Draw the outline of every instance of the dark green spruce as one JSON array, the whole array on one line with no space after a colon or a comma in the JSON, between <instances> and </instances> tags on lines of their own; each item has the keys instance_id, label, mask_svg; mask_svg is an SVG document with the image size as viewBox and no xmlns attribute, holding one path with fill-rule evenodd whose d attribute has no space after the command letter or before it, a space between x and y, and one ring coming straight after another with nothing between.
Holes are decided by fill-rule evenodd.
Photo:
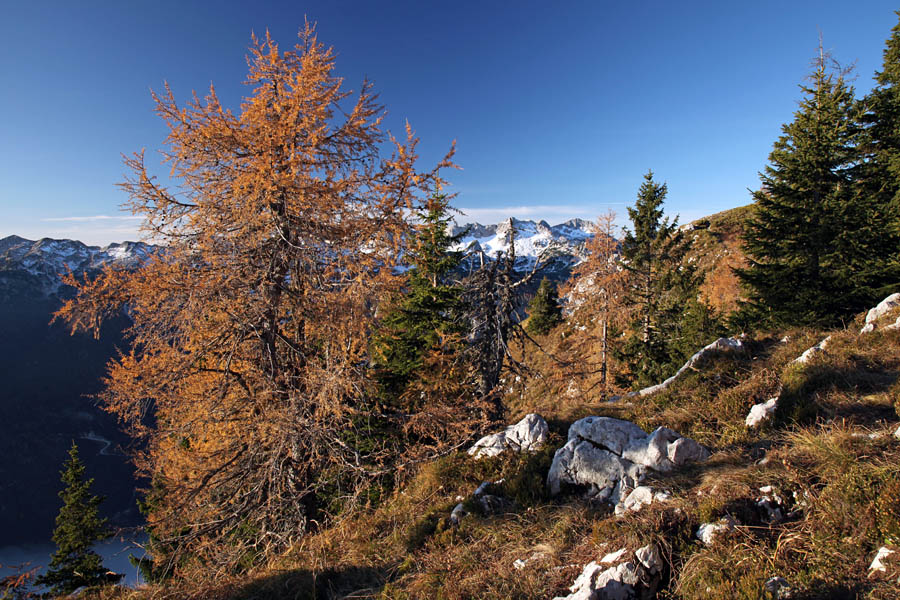
<instances>
[{"instance_id":1,"label":"dark green spruce","mask_svg":"<svg viewBox=\"0 0 900 600\"><path fill-rule=\"evenodd\" d=\"M544 277L541 282L539 287L529 306L529 319L527 325L528 331L533 334L545 335L563 320L558 294L557 286Z\"/></svg>"},{"instance_id":2,"label":"dark green spruce","mask_svg":"<svg viewBox=\"0 0 900 600\"><path fill-rule=\"evenodd\" d=\"M449 250L463 235L451 236L448 227L451 221L449 201L446 196L438 195L428 200L418 212L419 221L408 259L412 268L408 271L405 293L395 300L394 306L383 319L381 328L373 339L373 353L376 365L375 374L381 400L388 404L396 404L422 365L426 352L437 346L441 336L453 333L461 333L464 329L460 317L462 289L450 280L450 276L462 259L461 253Z\"/></svg>"},{"instance_id":3,"label":"dark green spruce","mask_svg":"<svg viewBox=\"0 0 900 600\"><path fill-rule=\"evenodd\" d=\"M625 341L617 356L629 367L625 382L641 387L658 383L675 372L689 355L716 335L717 326L708 309L697 299L702 278L695 268L684 260L691 243L678 228L677 218L671 222L662 213L668 186L653 181L653 172L648 172L639 190L635 206L627 209L633 228L626 228L622 248L623 265L628 273L624 304L635 308L634 315L627 328Z\"/></svg>"},{"instance_id":4,"label":"dark green spruce","mask_svg":"<svg viewBox=\"0 0 900 600\"><path fill-rule=\"evenodd\" d=\"M878 300L896 290L900 282L900 22L893 28L883 53L883 68L875 76L876 86L864 100L862 147L864 160L859 169L859 185L868 219L866 231L860 232L869 251L859 279L872 290L871 297Z\"/></svg>"},{"instance_id":5,"label":"dark green spruce","mask_svg":"<svg viewBox=\"0 0 900 600\"><path fill-rule=\"evenodd\" d=\"M81 587L88 587L116 581L117 577L109 577L101 558L91 547L96 543L112 536L104 518L99 518L98 509L103 497L92 495L90 489L94 480L84 478L85 468L79 459L77 446L74 441L60 478L65 487L59 494L63 504L56 519L56 526L52 538L58 549L52 556L48 572L34 580L37 585L49 587L53 594L69 594Z\"/></svg>"},{"instance_id":6,"label":"dark green spruce","mask_svg":"<svg viewBox=\"0 0 900 600\"><path fill-rule=\"evenodd\" d=\"M880 166L865 157L861 146L866 137L862 122L865 103L857 102L842 70L829 66L829 57L820 51L807 85L801 85L803 97L791 123L782 126L783 134L774 144L767 166L761 176L761 189L753 194L756 209L745 227L744 244L750 265L737 271L749 297L733 321L745 329L761 326L833 324L873 304L895 278L891 273L890 262L897 252L896 217L890 215L884 199L897 193L886 165ZM876 139L883 126L873 123L869 131ZM879 146L884 157L890 155L882 141L870 145Z\"/></svg>"}]
</instances>

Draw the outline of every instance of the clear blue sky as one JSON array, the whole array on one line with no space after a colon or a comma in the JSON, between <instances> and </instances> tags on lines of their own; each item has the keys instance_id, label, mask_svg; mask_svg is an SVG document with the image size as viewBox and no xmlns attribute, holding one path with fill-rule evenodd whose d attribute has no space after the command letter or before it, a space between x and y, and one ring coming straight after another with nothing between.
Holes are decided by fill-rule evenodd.
<instances>
[{"instance_id":1,"label":"clear blue sky","mask_svg":"<svg viewBox=\"0 0 900 600\"><path fill-rule=\"evenodd\" d=\"M669 184L667 214L680 214L682 222L748 202L782 123L791 120L821 29L825 45L841 63L857 62L857 93L869 91L898 7L887 1L866 0L851 7L846 1L674 2L670 1L605 2L335 0L270 2L206 1L50 1L6 0L0 4L0 119L0 235L72 237L94 244L136 238L136 221L119 211L125 196L113 185L124 178L120 154L160 148L166 130L153 113L149 90L169 81L179 101L214 82L223 100L235 108L244 94L245 56L251 33L269 31L282 46L293 45L305 16L318 23L320 39L338 52L337 73L355 90L364 76L371 77L388 112L387 127L400 133L407 118L420 136L423 166L436 161L456 139L461 171L449 173L458 204L474 220L493 223L509 215L559 222L571 217L593 218L611 205L623 216L648 168Z\"/></svg>"}]
</instances>

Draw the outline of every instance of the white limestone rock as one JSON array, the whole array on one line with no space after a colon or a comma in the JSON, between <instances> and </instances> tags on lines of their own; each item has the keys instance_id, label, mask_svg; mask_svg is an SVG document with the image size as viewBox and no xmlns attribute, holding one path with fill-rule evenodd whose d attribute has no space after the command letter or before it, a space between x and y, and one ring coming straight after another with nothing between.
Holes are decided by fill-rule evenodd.
<instances>
[{"instance_id":1,"label":"white limestone rock","mask_svg":"<svg viewBox=\"0 0 900 600\"><path fill-rule=\"evenodd\" d=\"M876 322L881 318L885 316L895 309L900 307L900 293L895 293L890 295L883 300L875 307L869 310L865 319L865 325L860 332L861 334L873 331L876 327ZM891 327L896 329L897 323L900 323L900 319Z\"/></svg>"},{"instance_id":2,"label":"white limestone rock","mask_svg":"<svg viewBox=\"0 0 900 600\"><path fill-rule=\"evenodd\" d=\"M819 343L803 352L800 356L792 361L792 363L802 364L806 364L816 356L824 352L831 339L831 335L829 335Z\"/></svg>"},{"instance_id":3,"label":"white limestone rock","mask_svg":"<svg viewBox=\"0 0 900 600\"><path fill-rule=\"evenodd\" d=\"M877 572L886 572L887 568L885 561L889 556L895 553L895 551L889 548L882 546L878 551L869 568L870 573Z\"/></svg>"},{"instance_id":4,"label":"white limestone rock","mask_svg":"<svg viewBox=\"0 0 900 600\"><path fill-rule=\"evenodd\" d=\"M594 561L587 564L569 589L571 593L567 596L554 598L554 600L632 600L638 597L650 597L655 593L663 567L663 563L658 548L652 544L636 550L631 560L625 560L626 553L625 548L605 557L599 563ZM618 563L606 568L600 565Z\"/></svg>"},{"instance_id":5,"label":"white limestone rock","mask_svg":"<svg viewBox=\"0 0 900 600\"><path fill-rule=\"evenodd\" d=\"M714 523L705 523L700 526L696 533L696 537L705 545L711 545L717 536L722 533L733 530L737 523L734 519L727 515Z\"/></svg>"},{"instance_id":6,"label":"white limestone rock","mask_svg":"<svg viewBox=\"0 0 900 600\"><path fill-rule=\"evenodd\" d=\"M745 425L749 428L754 428L767 421L773 416L777 408L778 401L778 397L773 397L763 403L757 404L752 407L745 419Z\"/></svg>"},{"instance_id":7,"label":"white limestone rock","mask_svg":"<svg viewBox=\"0 0 900 600\"><path fill-rule=\"evenodd\" d=\"M894 434L893 434L896 439L900 440L900 427L898 427L897 430L895 430Z\"/></svg>"},{"instance_id":8,"label":"white limestone rock","mask_svg":"<svg viewBox=\"0 0 900 600\"><path fill-rule=\"evenodd\" d=\"M588 486L588 495L599 500L605 500L617 505L622 499L623 486L632 489L639 485L645 476L646 468L631 462L607 450L598 447L588 441L576 439L571 440L556 452L548 474L547 481L551 494L559 494L562 483Z\"/></svg>"},{"instance_id":9,"label":"white limestone rock","mask_svg":"<svg viewBox=\"0 0 900 600\"><path fill-rule=\"evenodd\" d=\"M620 558L627 552L627 548L622 548L617 551L607 554L599 560L600 564L613 564L619 561Z\"/></svg>"},{"instance_id":10,"label":"white limestone rock","mask_svg":"<svg viewBox=\"0 0 900 600\"><path fill-rule=\"evenodd\" d=\"M558 494L563 483L587 486L589 496L618 505L642 482L648 469L665 473L690 462L708 458L709 452L694 441L683 437L671 429L660 427L648 436L640 427L631 422L605 417L587 417L572 424L569 430L568 442L556 452L546 480L552 494Z\"/></svg>"},{"instance_id":11,"label":"white limestone rock","mask_svg":"<svg viewBox=\"0 0 900 600\"><path fill-rule=\"evenodd\" d=\"M635 553L635 557L640 564L652 575L656 575L661 574L663 567L663 562L658 547L654 544L650 544L639 549Z\"/></svg>"},{"instance_id":12,"label":"white limestone rock","mask_svg":"<svg viewBox=\"0 0 900 600\"><path fill-rule=\"evenodd\" d=\"M517 423L506 428L503 432L487 435L476 442L468 451L468 455L478 458L495 456L508 449L518 452L539 450L546 442L549 435L549 429L545 420L539 415L533 413L527 415Z\"/></svg>"},{"instance_id":13,"label":"white limestone rock","mask_svg":"<svg viewBox=\"0 0 900 600\"><path fill-rule=\"evenodd\" d=\"M615 507L614 511L616 516L620 516L628 512L639 512L643 507L653 503L667 501L671 499L671 493L664 491L654 491L651 487L642 485L635 488L618 504Z\"/></svg>"}]
</instances>

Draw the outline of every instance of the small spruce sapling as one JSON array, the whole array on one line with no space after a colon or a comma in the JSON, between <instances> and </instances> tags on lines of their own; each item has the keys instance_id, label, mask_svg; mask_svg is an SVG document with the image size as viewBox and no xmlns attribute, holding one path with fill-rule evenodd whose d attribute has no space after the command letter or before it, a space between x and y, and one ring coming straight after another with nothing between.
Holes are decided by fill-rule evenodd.
<instances>
[{"instance_id":1,"label":"small spruce sapling","mask_svg":"<svg viewBox=\"0 0 900 600\"><path fill-rule=\"evenodd\" d=\"M530 333L541 335L545 335L563 320L556 286L544 276L536 293L529 306L529 319L527 328Z\"/></svg>"},{"instance_id":2,"label":"small spruce sapling","mask_svg":"<svg viewBox=\"0 0 900 600\"><path fill-rule=\"evenodd\" d=\"M109 538L112 534L107 525L107 520L98 516L98 508L104 497L90 494L94 479L84 479L85 467L79 458L77 445L73 442L68 459L64 464L61 479L66 486L59 494L63 504L56 519L56 526L52 538L58 549L52 556L48 571L35 580L35 584L49 587L53 594L69 594L81 587L89 587L117 581L121 576L111 576L103 565L101 558L92 548L95 543Z\"/></svg>"}]
</instances>

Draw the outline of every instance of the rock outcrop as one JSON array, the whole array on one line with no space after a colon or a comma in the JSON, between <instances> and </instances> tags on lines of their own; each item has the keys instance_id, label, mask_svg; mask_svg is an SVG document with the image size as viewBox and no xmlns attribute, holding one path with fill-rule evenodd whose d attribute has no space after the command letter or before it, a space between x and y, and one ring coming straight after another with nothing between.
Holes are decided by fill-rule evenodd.
<instances>
[{"instance_id":1,"label":"rock outcrop","mask_svg":"<svg viewBox=\"0 0 900 600\"><path fill-rule=\"evenodd\" d=\"M816 356L824 352L831 339L830 335L817 344L806 350L798 357L792 361L792 364L806 364Z\"/></svg>"},{"instance_id":2,"label":"rock outcrop","mask_svg":"<svg viewBox=\"0 0 900 600\"><path fill-rule=\"evenodd\" d=\"M706 459L710 453L695 441L681 436L671 429L660 427L649 435L634 423L606 417L588 417L573 423L569 430L567 443L556 452L546 480L551 494L558 494L563 483L588 487L589 496L617 505L624 500L631 491L638 487L649 469L661 472L667 472L685 464Z\"/></svg>"},{"instance_id":3,"label":"rock outcrop","mask_svg":"<svg viewBox=\"0 0 900 600\"><path fill-rule=\"evenodd\" d=\"M539 450L546 442L549 435L549 429L545 420L539 415L533 413L527 415L517 423L508 427L504 431L486 436L478 440L468 451L468 455L478 458L495 456L506 450L511 450L519 452Z\"/></svg>"},{"instance_id":4,"label":"rock outcrop","mask_svg":"<svg viewBox=\"0 0 900 600\"><path fill-rule=\"evenodd\" d=\"M661 383L642 389L638 391L630 392L622 396L614 396L610 401L639 397L644 397L665 390L684 373L694 368L700 363L716 353L742 351L746 348L741 338L727 338L723 337L709 344L697 352L673 375Z\"/></svg>"},{"instance_id":5,"label":"rock outcrop","mask_svg":"<svg viewBox=\"0 0 900 600\"><path fill-rule=\"evenodd\" d=\"M900 308L900 293L895 293L890 295L883 300L875 307L869 310L865 319L865 325L860 332L862 334L871 332L876 328L878 320L886 316L895 309ZM896 328L900 322L900 317L896 322L888 327L892 328Z\"/></svg>"},{"instance_id":6,"label":"rock outcrop","mask_svg":"<svg viewBox=\"0 0 900 600\"><path fill-rule=\"evenodd\" d=\"M599 562L595 561L588 563L570 588L570 594L564 597L558 597L553 600L594 600L598 599L625 600L650 598L654 596L663 570L663 562L657 545L651 544L638 549L629 557L626 549L611 553L602 558Z\"/></svg>"}]
</instances>

